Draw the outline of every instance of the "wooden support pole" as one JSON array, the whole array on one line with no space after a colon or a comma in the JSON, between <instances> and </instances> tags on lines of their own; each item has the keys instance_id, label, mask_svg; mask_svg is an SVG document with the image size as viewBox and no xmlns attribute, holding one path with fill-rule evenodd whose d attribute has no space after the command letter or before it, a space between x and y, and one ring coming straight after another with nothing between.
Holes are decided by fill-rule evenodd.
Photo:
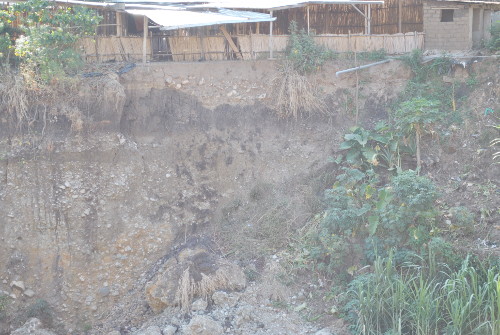
<instances>
[{"instance_id":1,"label":"wooden support pole","mask_svg":"<svg viewBox=\"0 0 500 335\"><path fill-rule=\"evenodd\" d=\"M122 36L122 13L120 12L116 12L116 36L118 37Z\"/></svg>"},{"instance_id":2,"label":"wooden support pole","mask_svg":"<svg viewBox=\"0 0 500 335\"><path fill-rule=\"evenodd\" d=\"M146 63L147 61L147 47L148 29L148 17L144 15L143 24L143 60L142 58L143 63Z\"/></svg>"},{"instance_id":3,"label":"wooden support pole","mask_svg":"<svg viewBox=\"0 0 500 335\"><path fill-rule=\"evenodd\" d=\"M205 45L204 41L205 31L205 27L201 27L200 30L201 30L200 37L201 56L201 60L205 61L206 60L205 55Z\"/></svg>"},{"instance_id":4,"label":"wooden support pole","mask_svg":"<svg viewBox=\"0 0 500 335\"><path fill-rule=\"evenodd\" d=\"M270 59L273 59L273 21L270 21L270 25L269 40L269 47ZM270 15L272 18L273 14L273 11L270 11Z\"/></svg>"},{"instance_id":5,"label":"wooden support pole","mask_svg":"<svg viewBox=\"0 0 500 335\"><path fill-rule=\"evenodd\" d=\"M368 4L367 23L368 23L367 32L368 35L371 35L371 4Z\"/></svg>"},{"instance_id":6,"label":"wooden support pole","mask_svg":"<svg viewBox=\"0 0 500 335\"><path fill-rule=\"evenodd\" d=\"M482 8L480 9L479 20L479 29L480 33L479 40L480 41L484 39L484 8Z\"/></svg>"},{"instance_id":7,"label":"wooden support pole","mask_svg":"<svg viewBox=\"0 0 500 335\"><path fill-rule=\"evenodd\" d=\"M365 31L364 32L366 36L368 33L368 25L369 27L368 20L368 14L367 16L368 10L368 5L365 5L365 14L364 16L365 20L364 25L365 23L365 29L364 29Z\"/></svg>"},{"instance_id":8,"label":"wooden support pole","mask_svg":"<svg viewBox=\"0 0 500 335\"><path fill-rule=\"evenodd\" d=\"M402 33L402 13L403 3L402 5L403 0L399 0L398 3L398 33Z\"/></svg>"},{"instance_id":9,"label":"wooden support pole","mask_svg":"<svg viewBox=\"0 0 500 335\"><path fill-rule=\"evenodd\" d=\"M307 6L307 32L309 36L310 34L310 13L309 6Z\"/></svg>"},{"instance_id":10,"label":"wooden support pole","mask_svg":"<svg viewBox=\"0 0 500 335\"><path fill-rule=\"evenodd\" d=\"M231 48L236 55L236 56L238 59L242 59L242 56L236 45L233 41L231 37L224 26L220 26L220 29L228 42Z\"/></svg>"}]
</instances>

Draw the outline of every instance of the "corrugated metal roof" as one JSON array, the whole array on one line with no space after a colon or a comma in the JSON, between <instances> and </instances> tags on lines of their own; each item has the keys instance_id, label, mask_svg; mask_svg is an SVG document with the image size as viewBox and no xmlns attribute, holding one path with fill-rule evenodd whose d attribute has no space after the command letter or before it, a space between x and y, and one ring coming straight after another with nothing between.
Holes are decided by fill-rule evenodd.
<instances>
[{"instance_id":1,"label":"corrugated metal roof","mask_svg":"<svg viewBox=\"0 0 500 335\"><path fill-rule=\"evenodd\" d=\"M170 5L194 8L221 8L244 9L253 9L276 10L300 7L315 4L383 4L384 0L302 0L275 0L271 1L267 0L254 0L250 1L238 0L220 0L216 1L188 0L181 1L161 0L112 0L112 2L131 4L157 4Z\"/></svg>"},{"instance_id":2,"label":"corrugated metal roof","mask_svg":"<svg viewBox=\"0 0 500 335\"><path fill-rule=\"evenodd\" d=\"M496 1L488 0L484 1L480 0L437 0L435 1L442 2L455 2L459 3L478 4L496 5L500 5L500 0Z\"/></svg>"},{"instance_id":3,"label":"corrugated metal roof","mask_svg":"<svg viewBox=\"0 0 500 335\"><path fill-rule=\"evenodd\" d=\"M188 5L189 7L206 8L225 8L248 9L256 9L277 10L297 7L301 7L314 4L382 4L385 2L381 0L325 0L317 0L302 1L292 0L276 0L272 1L266 0L254 0L250 2L247 2L239 0L222 0L220 1L215 1L206 3L202 3L194 5Z\"/></svg>"},{"instance_id":4,"label":"corrugated metal roof","mask_svg":"<svg viewBox=\"0 0 500 335\"><path fill-rule=\"evenodd\" d=\"M163 10L159 9L155 10L143 9L126 9L127 12L133 15L138 15L145 16L160 26L160 30L171 30L194 27L225 24L274 21L276 19L267 14L252 12L237 11L225 9L221 9L218 13L210 12L179 11L173 10Z\"/></svg>"}]
</instances>

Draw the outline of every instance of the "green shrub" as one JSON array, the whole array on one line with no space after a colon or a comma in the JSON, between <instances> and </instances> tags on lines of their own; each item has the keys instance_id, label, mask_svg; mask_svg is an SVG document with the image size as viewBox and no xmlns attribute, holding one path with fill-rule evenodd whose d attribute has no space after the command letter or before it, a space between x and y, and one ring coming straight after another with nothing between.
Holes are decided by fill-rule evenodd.
<instances>
[{"instance_id":1,"label":"green shrub","mask_svg":"<svg viewBox=\"0 0 500 335\"><path fill-rule=\"evenodd\" d=\"M95 34L95 27L102 18L93 13L90 9L76 6L72 7L54 7L50 1L38 0L27 0L29 1L18 2L0 11L0 53L3 58L8 57L13 49L20 62L22 72L36 82L47 83L54 79L59 80L68 75L73 75L82 63L80 56L75 48L75 43L79 37ZM14 24L16 20L21 24ZM14 41L13 36L17 36Z\"/></svg>"},{"instance_id":2,"label":"green shrub","mask_svg":"<svg viewBox=\"0 0 500 335\"><path fill-rule=\"evenodd\" d=\"M299 29L296 22L292 21L290 24L289 29L290 35L286 51L287 58L291 61L295 70L302 74L313 72L319 69L323 65L325 61L331 57L331 53L325 48L316 44L313 38L303 29Z\"/></svg>"},{"instance_id":3,"label":"green shrub","mask_svg":"<svg viewBox=\"0 0 500 335\"><path fill-rule=\"evenodd\" d=\"M473 231L475 220L474 215L468 208L461 206L455 207L450 208L450 213L452 216L452 223L456 228L463 229L465 233L472 233Z\"/></svg>"},{"instance_id":4,"label":"green shrub","mask_svg":"<svg viewBox=\"0 0 500 335\"><path fill-rule=\"evenodd\" d=\"M397 257L402 262L406 261L421 249L431 239L431 233L437 213L434 204L437 197L437 191L432 181L425 177L418 176L414 171L405 171L392 178L390 185L380 186L377 176L373 170L363 171L351 168L343 168L343 173L338 176L333 187L325 191L325 205L326 209L319 222L317 230L313 235L316 243L309 246L311 251L309 255L319 267L330 272L346 271L348 266L353 266L345 262L346 254L350 254L354 259L353 251L360 252L364 249L366 261L371 262L379 255L386 255L390 249L396 248Z\"/></svg>"}]
</instances>

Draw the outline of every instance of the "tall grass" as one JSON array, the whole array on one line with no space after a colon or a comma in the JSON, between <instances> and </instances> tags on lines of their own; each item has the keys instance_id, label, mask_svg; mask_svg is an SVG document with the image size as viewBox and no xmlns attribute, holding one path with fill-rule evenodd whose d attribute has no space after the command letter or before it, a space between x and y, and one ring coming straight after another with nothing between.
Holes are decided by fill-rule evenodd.
<instances>
[{"instance_id":1,"label":"tall grass","mask_svg":"<svg viewBox=\"0 0 500 335\"><path fill-rule=\"evenodd\" d=\"M398 268L393 264L393 258L391 254L387 259L376 259L373 273L359 277L351 283L350 293L355 302L357 316L356 333L366 335L433 335L443 334L450 335L500 335L500 276L498 267L486 269L477 269L470 263L468 258L464 260L460 269L454 272L443 266L441 272L431 275L428 267L409 265Z\"/></svg>"}]
</instances>

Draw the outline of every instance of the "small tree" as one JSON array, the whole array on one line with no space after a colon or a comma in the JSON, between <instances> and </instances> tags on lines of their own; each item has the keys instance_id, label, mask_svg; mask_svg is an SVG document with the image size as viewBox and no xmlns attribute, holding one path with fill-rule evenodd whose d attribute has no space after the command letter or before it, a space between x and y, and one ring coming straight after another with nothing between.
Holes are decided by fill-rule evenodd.
<instances>
[{"instance_id":1,"label":"small tree","mask_svg":"<svg viewBox=\"0 0 500 335\"><path fill-rule=\"evenodd\" d=\"M401 103L400 108L394 112L394 117L395 127L402 132L403 136L414 136L415 138L417 165L417 170L419 171L421 167L421 156L420 143L422 136L430 131L434 123L442 119L442 115L439 110L440 103L438 101L430 100L420 97Z\"/></svg>"},{"instance_id":2,"label":"small tree","mask_svg":"<svg viewBox=\"0 0 500 335\"><path fill-rule=\"evenodd\" d=\"M75 42L81 37L94 34L95 28L101 18L89 9L81 7L59 7L50 1L38 0L29 0L22 2L16 3L4 10L0 11L0 51L4 59L9 57L12 50L19 59L23 74L33 80L40 83L47 83L54 79L60 79L75 72L82 63L79 53L75 49ZM14 22L18 18L20 26L15 26Z\"/></svg>"}]
</instances>

